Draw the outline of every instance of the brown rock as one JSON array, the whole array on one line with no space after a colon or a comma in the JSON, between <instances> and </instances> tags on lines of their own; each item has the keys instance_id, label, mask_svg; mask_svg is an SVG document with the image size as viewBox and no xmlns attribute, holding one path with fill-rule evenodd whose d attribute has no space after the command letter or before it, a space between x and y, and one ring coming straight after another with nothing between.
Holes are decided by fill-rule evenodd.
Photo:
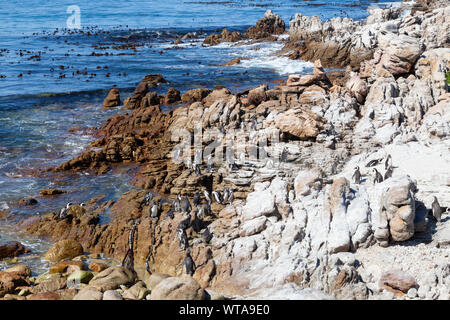
<instances>
[{"instance_id":1,"label":"brown rock","mask_svg":"<svg viewBox=\"0 0 450 320\"><path fill-rule=\"evenodd\" d=\"M408 292L409 289L413 288L417 288L418 285L413 277L401 270L392 270L394 271L389 271L383 274L380 279L380 286L385 289L400 295Z\"/></svg>"},{"instance_id":2,"label":"brown rock","mask_svg":"<svg viewBox=\"0 0 450 320\"><path fill-rule=\"evenodd\" d=\"M108 265L104 263L100 263L94 262L90 264L89 265L89 269L95 272L100 272L108 268Z\"/></svg>"},{"instance_id":3,"label":"brown rock","mask_svg":"<svg viewBox=\"0 0 450 320\"><path fill-rule=\"evenodd\" d=\"M21 286L28 286L29 282L26 278L26 276L21 273L17 272L0 272L0 297L2 297L6 294L11 293L13 293L15 288Z\"/></svg>"},{"instance_id":4,"label":"brown rock","mask_svg":"<svg viewBox=\"0 0 450 320\"><path fill-rule=\"evenodd\" d=\"M63 194L68 192L67 191L56 189L42 189L40 192L41 195L46 196L51 196Z\"/></svg>"},{"instance_id":5,"label":"brown rock","mask_svg":"<svg viewBox=\"0 0 450 320\"><path fill-rule=\"evenodd\" d=\"M104 100L102 104L103 108L109 108L116 107L120 105L120 94L118 89L116 88L114 88L110 90L107 96Z\"/></svg>"},{"instance_id":6,"label":"brown rock","mask_svg":"<svg viewBox=\"0 0 450 320\"><path fill-rule=\"evenodd\" d=\"M19 242L15 241L10 241L12 242L7 242L6 244L0 245L0 259L15 257L25 253L29 253L31 251L30 250L26 248Z\"/></svg>"},{"instance_id":7,"label":"brown rock","mask_svg":"<svg viewBox=\"0 0 450 320\"><path fill-rule=\"evenodd\" d=\"M19 201L19 205L27 206L31 206L39 204L38 203L38 201L36 199L32 198L26 198L28 199L23 199Z\"/></svg>"},{"instance_id":8,"label":"brown rock","mask_svg":"<svg viewBox=\"0 0 450 320\"><path fill-rule=\"evenodd\" d=\"M4 270L2 271L5 272L17 272L17 274L27 277L31 276L31 270L29 266L25 265L18 264Z\"/></svg>"},{"instance_id":9,"label":"brown rock","mask_svg":"<svg viewBox=\"0 0 450 320\"><path fill-rule=\"evenodd\" d=\"M265 101L266 101L267 97L266 92L268 88L264 85L259 87L258 87L249 91L248 96L248 103L251 105L257 106L261 103Z\"/></svg>"},{"instance_id":10,"label":"brown rock","mask_svg":"<svg viewBox=\"0 0 450 320\"><path fill-rule=\"evenodd\" d=\"M193 279L189 277L171 277L163 280L153 289L151 295L150 299L153 300L205 300L205 295L204 291L197 282Z\"/></svg>"},{"instance_id":11,"label":"brown rock","mask_svg":"<svg viewBox=\"0 0 450 320\"><path fill-rule=\"evenodd\" d=\"M145 275L145 281L147 288L149 288L151 290L157 286L161 281L167 278L170 278L171 276L167 274L157 273L152 273L150 276L147 272Z\"/></svg>"},{"instance_id":12,"label":"brown rock","mask_svg":"<svg viewBox=\"0 0 450 320\"><path fill-rule=\"evenodd\" d=\"M73 300L102 300L103 296L102 292L95 288L91 286L88 286L83 288L74 296Z\"/></svg>"},{"instance_id":13,"label":"brown rock","mask_svg":"<svg viewBox=\"0 0 450 320\"><path fill-rule=\"evenodd\" d=\"M286 112L280 114L275 116L273 124L284 133L287 133L298 138L302 140L307 140L316 137L321 130L323 130L323 127L327 120L306 108L297 108L295 109L291 109Z\"/></svg>"},{"instance_id":14,"label":"brown rock","mask_svg":"<svg viewBox=\"0 0 450 320\"><path fill-rule=\"evenodd\" d=\"M174 88L169 88L164 100L164 103L169 105L180 101L181 100L180 91Z\"/></svg>"},{"instance_id":15,"label":"brown rock","mask_svg":"<svg viewBox=\"0 0 450 320\"><path fill-rule=\"evenodd\" d=\"M121 285L126 285L132 283L134 280L134 275L130 271L125 268L121 267L111 267L106 269L99 273L89 282L89 286L97 289L103 292L108 290L112 290L116 289Z\"/></svg>"},{"instance_id":16,"label":"brown rock","mask_svg":"<svg viewBox=\"0 0 450 320\"><path fill-rule=\"evenodd\" d=\"M61 240L56 243L49 249L45 255L44 259L49 261L56 262L60 261L64 259L71 259L75 257L83 254L83 248L80 243L74 240L69 239L65 240Z\"/></svg>"},{"instance_id":17,"label":"brown rock","mask_svg":"<svg viewBox=\"0 0 450 320\"><path fill-rule=\"evenodd\" d=\"M212 91L210 89L204 88L197 88L199 89L194 89L186 91L182 96L181 98L182 102L198 102L202 101L202 99L209 95Z\"/></svg>"}]
</instances>

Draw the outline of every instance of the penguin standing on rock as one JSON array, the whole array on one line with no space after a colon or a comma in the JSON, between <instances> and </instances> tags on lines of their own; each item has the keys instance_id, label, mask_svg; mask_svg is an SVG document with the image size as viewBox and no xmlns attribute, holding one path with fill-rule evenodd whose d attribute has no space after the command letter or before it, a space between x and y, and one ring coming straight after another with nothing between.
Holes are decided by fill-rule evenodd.
<instances>
[{"instance_id":1,"label":"penguin standing on rock","mask_svg":"<svg viewBox=\"0 0 450 320\"><path fill-rule=\"evenodd\" d=\"M199 205L201 201L201 199L200 192L196 192L193 197L193 205L195 206L199 206Z\"/></svg>"},{"instance_id":2,"label":"penguin standing on rock","mask_svg":"<svg viewBox=\"0 0 450 320\"><path fill-rule=\"evenodd\" d=\"M203 214L207 216L211 216L212 214L211 209L209 201L208 203L204 203L203 206Z\"/></svg>"},{"instance_id":3,"label":"penguin standing on rock","mask_svg":"<svg viewBox=\"0 0 450 320\"><path fill-rule=\"evenodd\" d=\"M282 152L281 155L281 162L285 162L287 161L288 153L289 155L288 148L286 147L284 147Z\"/></svg>"},{"instance_id":4,"label":"penguin standing on rock","mask_svg":"<svg viewBox=\"0 0 450 320\"><path fill-rule=\"evenodd\" d=\"M65 207L61 209L58 217L60 218L58 219L65 219L67 216L67 212L69 208L73 205L70 201L69 203L67 203Z\"/></svg>"},{"instance_id":5,"label":"penguin standing on rock","mask_svg":"<svg viewBox=\"0 0 450 320\"><path fill-rule=\"evenodd\" d=\"M223 200L222 196L219 191L213 191L212 194L214 196L215 200L218 204L223 204Z\"/></svg>"},{"instance_id":6,"label":"penguin standing on rock","mask_svg":"<svg viewBox=\"0 0 450 320\"><path fill-rule=\"evenodd\" d=\"M194 262L192 258L190 253L190 249L188 249L186 253L186 256L182 264L182 269L185 268L185 272L191 276L193 276L195 272L196 267Z\"/></svg>"},{"instance_id":7,"label":"penguin standing on rock","mask_svg":"<svg viewBox=\"0 0 450 320\"><path fill-rule=\"evenodd\" d=\"M208 227L207 227L203 233L202 234L202 239L205 243L209 243L211 240L213 236Z\"/></svg>"},{"instance_id":8,"label":"penguin standing on rock","mask_svg":"<svg viewBox=\"0 0 450 320\"><path fill-rule=\"evenodd\" d=\"M211 204L211 198L209 193L206 189L205 191L204 189L203 194L205 197L208 203Z\"/></svg>"},{"instance_id":9,"label":"penguin standing on rock","mask_svg":"<svg viewBox=\"0 0 450 320\"><path fill-rule=\"evenodd\" d=\"M436 220L437 222L441 222L441 213L442 211L440 205L436 196L433 196L434 199L432 205L432 212L433 216Z\"/></svg>"},{"instance_id":10,"label":"penguin standing on rock","mask_svg":"<svg viewBox=\"0 0 450 320\"><path fill-rule=\"evenodd\" d=\"M379 183L383 182L383 178L381 174L378 172L376 168L373 168L374 176L375 174L374 181L374 185L375 183Z\"/></svg>"},{"instance_id":11,"label":"penguin standing on rock","mask_svg":"<svg viewBox=\"0 0 450 320\"><path fill-rule=\"evenodd\" d=\"M174 209L174 211L178 212L181 211L181 196L182 195L178 194L176 199L175 199L173 203Z\"/></svg>"},{"instance_id":12,"label":"penguin standing on rock","mask_svg":"<svg viewBox=\"0 0 450 320\"><path fill-rule=\"evenodd\" d=\"M392 165L390 165L385 173L384 178L384 180L388 180L387 179L392 177L393 172L393 168Z\"/></svg>"},{"instance_id":13,"label":"penguin standing on rock","mask_svg":"<svg viewBox=\"0 0 450 320\"><path fill-rule=\"evenodd\" d=\"M153 198L153 196L152 192L148 192L145 196L145 205L148 206Z\"/></svg>"},{"instance_id":14,"label":"penguin standing on rock","mask_svg":"<svg viewBox=\"0 0 450 320\"><path fill-rule=\"evenodd\" d=\"M386 170L390 167L392 166L392 158L390 154L389 153L385 161L385 170Z\"/></svg>"},{"instance_id":15,"label":"penguin standing on rock","mask_svg":"<svg viewBox=\"0 0 450 320\"><path fill-rule=\"evenodd\" d=\"M122 267L124 267L129 270L135 275L136 275L136 273L134 269L134 241L135 233L137 226L138 222L134 219L134 223L129 233L128 246L129 247L122 262Z\"/></svg>"},{"instance_id":16,"label":"penguin standing on rock","mask_svg":"<svg viewBox=\"0 0 450 320\"><path fill-rule=\"evenodd\" d=\"M200 166L201 165L197 163L195 164L194 165L194 171L197 176L201 175Z\"/></svg>"},{"instance_id":17,"label":"penguin standing on rock","mask_svg":"<svg viewBox=\"0 0 450 320\"><path fill-rule=\"evenodd\" d=\"M189 199L187 195L185 195L185 196L181 203L181 209L183 213L189 213L192 209L191 205L189 201Z\"/></svg>"},{"instance_id":18,"label":"penguin standing on rock","mask_svg":"<svg viewBox=\"0 0 450 320\"><path fill-rule=\"evenodd\" d=\"M355 166L355 170L352 176L352 178L356 184L360 184L361 182L361 175L360 170L358 165L356 168Z\"/></svg>"},{"instance_id":19,"label":"penguin standing on rock","mask_svg":"<svg viewBox=\"0 0 450 320\"><path fill-rule=\"evenodd\" d=\"M227 203L229 196L229 190L228 188L224 188L223 193L223 203Z\"/></svg>"},{"instance_id":20,"label":"penguin standing on rock","mask_svg":"<svg viewBox=\"0 0 450 320\"><path fill-rule=\"evenodd\" d=\"M188 240L187 236L186 231L185 229L179 226L177 229L176 234L178 240L179 246L179 250L182 251L186 250L186 249L188 246Z\"/></svg>"},{"instance_id":21,"label":"penguin standing on rock","mask_svg":"<svg viewBox=\"0 0 450 320\"><path fill-rule=\"evenodd\" d=\"M151 207L150 208L150 217L153 219L158 219L159 213L159 205L158 201L154 201Z\"/></svg>"},{"instance_id":22,"label":"penguin standing on rock","mask_svg":"<svg viewBox=\"0 0 450 320\"><path fill-rule=\"evenodd\" d=\"M211 155L209 155L207 159L207 172L212 172L213 170L214 163L213 159Z\"/></svg>"}]
</instances>

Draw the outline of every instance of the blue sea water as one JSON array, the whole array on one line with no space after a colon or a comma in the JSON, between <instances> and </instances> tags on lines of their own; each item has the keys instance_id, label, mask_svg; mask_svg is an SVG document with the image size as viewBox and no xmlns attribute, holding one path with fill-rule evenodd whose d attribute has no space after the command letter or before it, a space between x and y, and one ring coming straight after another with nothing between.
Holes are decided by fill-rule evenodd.
<instances>
[{"instance_id":1,"label":"blue sea water","mask_svg":"<svg viewBox=\"0 0 450 320\"><path fill-rule=\"evenodd\" d=\"M265 11L270 9L281 16L287 25L295 13L320 16L323 20L338 16L364 19L368 15L367 8L374 6L389 6L391 2L380 0L346 0L336 1L314 0L258 0L196 1L168 0L163 1L123 0L108 1L68 0L45 1L39 0L8 0L0 3L0 210L11 210L16 216L38 214L58 209L68 201L81 202L97 195L105 195L105 199L115 199L131 187L128 182L130 167L120 168L97 178L82 173L69 177L31 176L27 174L30 170L55 166L77 155L93 140L88 129L99 127L106 119L121 110L103 110L100 105L108 90L113 87L120 88L122 99L130 94L136 85L146 74L161 73L168 82L155 90L165 93L170 86L182 91L192 88L222 85L234 91L285 77L290 73L311 72L311 63L270 56L283 46L280 42L237 46L225 43L215 47L204 47L201 42L209 34L225 27L230 30L244 31L264 15ZM80 9L81 32L67 29L68 7L75 5ZM53 199L39 198L39 189L55 187L76 192ZM30 208L16 207L17 200L34 196L39 202L38 206ZM179 45L171 44L174 40L189 32L196 36ZM221 66L235 57L246 57L242 64L230 67ZM12 237L2 229L0 233L0 242ZM74 132L68 132L73 128L79 128Z\"/></svg>"}]
</instances>

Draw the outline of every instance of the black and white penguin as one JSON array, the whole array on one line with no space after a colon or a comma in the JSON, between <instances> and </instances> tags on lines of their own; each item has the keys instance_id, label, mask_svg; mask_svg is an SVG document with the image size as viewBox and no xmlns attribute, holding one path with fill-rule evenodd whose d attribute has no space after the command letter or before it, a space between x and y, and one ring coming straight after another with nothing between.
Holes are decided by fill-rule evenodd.
<instances>
[{"instance_id":1,"label":"black and white penguin","mask_svg":"<svg viewBox=\"0 0 450 320\"><path fill-rule=\"evenodd\" d=\"M67 212L69 208L74 204L70 202L68 203L67 203L65 207L61 209L58 217L60 219L65 219L67 216Z\"/></svg>"},{"instance_id":2,"label":"black and white penguin","mask_svg":"<svg viewBox=\"0 0 450 320\"><path fill-rule=\"evenodd\" d=\"M379 183L383 182L383 178L381 174L378 172L376 168L373 168L374 176L375 174L374 179L374 185L375 183Z\"/></svg>"},{"instance_id":3,"label":"black and white penguin","mask_svg":"<svg viewBox=\"0 0 450 320\"><path fill-rule=\"evenodd\" d=\"M194 231L198 233L202 229L203 221L199 217L196 210L195 210L191 212L191 226Z\"/></svg>"},{"instance_id":4,"label":"black and white penguin","mask_svg":"<svg viewBox=\"0 0 450 320\"><path fill-rule=\"evenodd\" d=\"M214 162L212 156L213 155L209 155L207 159L207 172L212 172L214 167Z\"/></svg>"},{"instance_id":5,"label":"black and white penguin","mask_svg":"<svg viewBox=\"0 0 450 320\"><path fill-rule=\"evenodd\" d=\"M195 164L194 165L194 172L197 176L201 175L200 166L201 165L197 163Z\"/></svg>"},{"instance_id":6,"label":"black and white penguin","mask_svg":"<svg viewBox=\"0 0 450 320\"><path fill-rule=\"evenodd\" d=\"M228 188L224 188L223 191L223 203L227 203L229 196L229 190Z\"/></svg>"},{"instance_id":7,"label":"black and white penguin","mask_svg":"<svg viewBox=\"0 0 450 320\"><path fill-rule=\"evenodd\" d=\"M288 153L289 155L288 149L287 147L284 147L281 154L281 162L285 162L287 161Z\"/></svg>"},{"instance_id":8,"label":"black and white penguin","mask_svg":"<svg viewBox=\"0 0 450 320\"><path fill-rule=\"evenodd\" d=\"M257 129L257 124L256 115L253 115L251 119L251 130L252 130L256 131Z\"/></svg>"},{"instance_id":9,"label":"black and white penguin","mask_svg":"<svg viewBox=\"0 0 450 320\"><path fill-rule=\"evenodd\" d=\"M392 167L392 158L390 154L389 153L385 161L385 170L387 170L391 165Z\"/></svg>"},{"instance_id":10,"label":"black and white penguin","mask_svg":"<svg viewBox=\"0 0 450 320\"><path fill-rule=\"evenodd\" d=\"M213 236L208 227L207 227L202 234L202 238L203 242L208 243L210 242Z\"/></svg>"},{"instance_id":11,"label":"black and white penguin","mask_svg":"<svg viewBox=\"0 0 450 320\"><path fill-rule=\"evenodd\" d=\"M182 264L182 270L184 266L184 268L187 275L188 274L191 276L193 276L195 272L196 268L195 264L192 258L190 253L190 249L188 247L188 249L186 252L186 256Z\"/></svg>"},{"instance_id":12,"label":"black and white penguin","mask_svg":"<svg viewBox=\"0 0 450 320\"><path fill-rule=\"evenodd\" d=\"M212 194L213 195L216 202L216 203L221 204L223 204L223 200L222 196L219 191L213 191Z\"/></svg>"},{"instance_id":13,"label":"black and white penguin","mask_svg":"<svg viewBox=\"0 0 450 320\"><path fill-rule=\"evenodd\" d=\"M144 203L145 201L145 205L148 206L153 198L153 196L152 192L148 192L147 194L146 192Z\"/></svg>"},{"instance_id":14,"label":"black and white penguin","mask_svg":"<svg viewBox=\"0 0 450 320\"><path fill-rule=\"evenodd\" d=\"M198 205L197 208L197 215L202 219L204 219L205 215L204 211L204 207L202 205Z\"/></svg>"},{"instance_id":15,"label":"black and white penguin","mask_svg":"<svg viewBox=\"0 0 450 320\"><path fill-rule=\"evenodd\" d=\"M212 214L211 208L210 206L210 202L208 202L203 204L203 214L207 216L211 216Z\"/></svg>"},{"instance_id":16,"label":"black and white penguin","mask_svg":"<svg viewBox=\"0 0 450 320\"><path fill-rule=\"evenodd\" d=\"M366 167L371 167L376 166L381 163L383 159L381 158L377 159L374 159L370 161L366 164Z\"/></svg>"},{"instance_id":17,"label":"black and white penguin","mask_svg":"<svg viewBox=\"0 0 450 320\"><path fill-rule=\"evenodd\" d=\"M174 210L176 212L180 212L181 210L181 196L179 193L176 198L173 202Z\"/></svg>"},{"instance_id":18,"label":"black and white penguin","mask_svg":"<svg viewBox=\"0 0 450 320\"><path fill-rule=\"evenodd\" d=\"M386 171L384 176L384 180L388 180L387 179L392 177L393 171L393 167L392 165L388 167L387 171Z\"/></svg>"},{"instance_id":19,"label":"black and white penguin","mask_svg":"<svg viewBox=\"0 0 450 320\"><path fill-rule=\"evenodd\" d=\"M193 197L193 205L197 207L200 204L201 200L201 196L200 192L196 192Z\"/></svg>"},{"instance_id":20,"label":"black and white penguin","mask_svg":"<svg viewBox=\"0 0 450 320\"><path fill-rule=\"evenodd\" d=\"M150 217L153 219L158 219L159 215L159 202L155 200L150 208Z\"/></svg>"},{"instance_id":21,"label":"black and white penguin","mask_svg":"<svg viewBox=\"0 0 450 320\"><path fill-rule=\"evenodd\" d=\"M122 267L127 268L125 269L129 270L135 275L136 273L134 269L134 245L135 233L138 223L135 219L132 228L130 229L128 243L128 247L129 247L122 262Z\"/></svg>"},{"instance_id":22,"label":"black and white penguin","mask_svg":"<svg viewBox=\"0 0 450 320\"><path fill-rule=\"evenodd\" d=\"M232 204L232 203L234 200L234 193L233 189L229 188L228 204Z\"/></svg>"},{"instance_id":23,"label":"black and white penguin","mask_svg":"<svg viewBox=\"0 0 450 320\"><path fill-rule=\"evenodd\" d=\"M204 189L203 194L205 197L206 200L210 205L212 201L209 193L206 189L205 191Z\"/></svg>"},{"instance_id":24,"label":"black and white penguin","mask_svg":"<svg viewBox=\"0 0 450 320\"><path fill-rule=\"evenodd\" d=\"M433 196L432 208L432 212L433 216L436 220L437 222L441 222L441 213L442 211L440 205L436 196Z\"/></svg>"},{"instance_id":25,"label":"black and white penguin","mask_svg":"<svg viewBox=\"0 0 450 320\"><path fill-rule=\"evenodd\" d=\"M361 180L361 175L360 170L358 165L356 168L355 166L355 170L352 176L352 178L356 184L360 184Z\"/></svg>"},{"instance_id":26,"label":"black and white penguin","mask_svg":"<svg viewBox=\"0 0 450 320\"><path fill-rule=\"evenodd\" d=\"M181 203L181 211L185 213L189 213L192 209L191 205L189 201L189 199L187 195L186 194Z\"/></svg>"},{"instance_id":27,"label":"black and white penguin","mask_svg":"<svg viewBox=\"0 0 450 320\"><path fill-rule=\"evenodd\" d=\"M186 231L183 229L178 228L176 232L176 234L178 241L180 251L185 251L188 246L188 241Z\"/></svg>"}]
</instances>

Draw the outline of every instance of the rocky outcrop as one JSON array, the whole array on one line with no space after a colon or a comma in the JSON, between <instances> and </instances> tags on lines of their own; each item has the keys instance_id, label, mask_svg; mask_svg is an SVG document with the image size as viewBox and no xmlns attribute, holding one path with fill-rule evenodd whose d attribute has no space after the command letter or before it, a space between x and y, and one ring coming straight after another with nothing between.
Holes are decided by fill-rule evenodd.
<instances>
[{"instance_id":1,"label":"rocky outcrop","mask_svg":"<svg viewBox=\"0 0 450 320\"><path fill-rule=\"evenodd\" d=\"M31 250L25 247L19 242L15 241L12 241L7 243L0 245L0 259L15 257L25 253L29 253L30 251Z\"/></svg>"},{"instance_id":2,"label":"rocky outcrop","mask_svg":"<svg viewBox=\"0 0 450 320\"><path fill-rule=\"evenodd\" d=\"M145 76L137 86L132 96L125 99L123 104L126 109L135 109L140 107L142 99L149 93L149 89L155 87L161 83L166 83L166 81L161 74L151 74ZM147 101L149 102L153 100L149 97L143 101L144 105Z\"/></svg>"},{"instance_id":3,"label":"rocky outcrop","mask_svg":"<svg viewBox=\"0 0 450 320\"><path fill-rule=\"evenodd\" d=\"M214 33L206 37L202 44L211 45L216 45L222 42L236 42L245 39L249 39L260 40L267 39L275 35L279 35L284 33L285 29L285 23L279 15L275 14L271 10L267 10L263 17L257 21L256 25L251 27L243 34L239 32L229 32L225 27L221 33Z\"/></svg>"},{"instance_id":4,"label":"rocky outcrop","mask_svg":"<svg viewBox=\"0 0 450 320\"><path fill-rule=\"evenodd\" d=\"M285 29L285 23L279 15L275 14L270 10L267 10L264 15L264 17L257 21L256 25L249 28L246 34L249 38L254 39L260 39L269 37L273 35L279 35L284 33Z\"/></svg>"},{"instance_id":5,"label":"rocky outcrop","mask_svg":"<svg viewBox=\"0 0 450 320\"><path fill-rule=\"evenodd\" d=\"M120 94L118 89L116 88L114 88L110 90L107 96L104 100L102 104L103 108L110 108L119 106L121 101L120 100Z\"/></svg>"},{"instance_id":6,"label":"rocky outcrop","mask_svg":"<svg viewBox=\"0 0 450 320\"><path fill-rule=\"evenodd\" d=\"M398 8L376 9L369 10L370 15L364 23L347 18L335 18L322 22L318 16L308 17L297 13L290 22L289 41L286 46L286 50L294 50L288 55L294 59L302 59L310 62L320 58L325 67L345 67L349 65L355 70L359 69L360 64L364 62L362 69L367 70L369 65L377 65L378 73L382 73L381 69L386 70L393 74L401 74L408 73L417 59L424 50L448 46L448 32L439 32L436 28L437 24L442 26L442 30L449 30L450 24L444 17L448 13L449 7L439 7L427 13L420 12L413 16L400 14L408 9L408 5L404 4Z\"/></svg>"}]
</instances>

